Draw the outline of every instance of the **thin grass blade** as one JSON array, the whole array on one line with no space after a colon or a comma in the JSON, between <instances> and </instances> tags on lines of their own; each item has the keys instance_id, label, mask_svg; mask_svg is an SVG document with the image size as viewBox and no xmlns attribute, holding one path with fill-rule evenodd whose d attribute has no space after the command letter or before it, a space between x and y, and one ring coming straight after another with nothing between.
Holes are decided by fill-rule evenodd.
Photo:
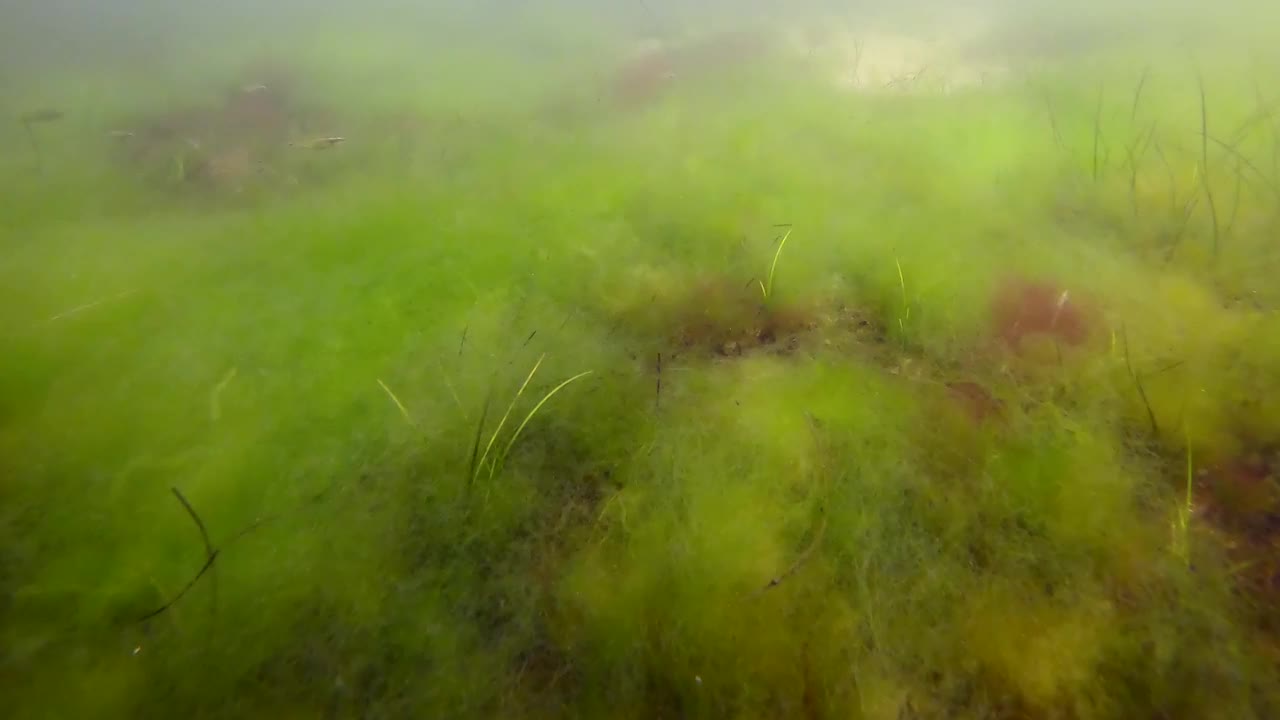
<instances>
[{"instance_id":1,"label":"thin grass blade","mask_svg":"<svg viewBox=\"0 0 1280 720\"><path fill-rule=\"evenodd\" d=\"M507 445L495 462L495 471L500 468L506 457L525 427L548 400L569 384L592 373L594 371L585 371L567 379L547 393L534 407L524 419L513 434Z\"/></svg>"}]
</instances>

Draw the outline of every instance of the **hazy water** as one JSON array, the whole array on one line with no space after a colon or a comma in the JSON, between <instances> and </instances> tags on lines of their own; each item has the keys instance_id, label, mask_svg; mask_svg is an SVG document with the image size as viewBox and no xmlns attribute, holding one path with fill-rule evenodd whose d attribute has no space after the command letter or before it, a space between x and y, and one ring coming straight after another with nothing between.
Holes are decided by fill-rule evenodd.
<instances>
[{"instance_id":1,"label":"hazy water","mask_svg":"<svg viewBox=\"0 0 1280 720\"><path fill-rule=\"evenodd\" d=\"M1280 175L1274 11L1260 4L796 3L380 2L370 4L69 2L0 5L0 392L0 687L15 717L668 717L1272 717L1280 704L1275 634L1280 417L1267 402L1280 366L1276 245Z\"/></svg>"}]
</instances>

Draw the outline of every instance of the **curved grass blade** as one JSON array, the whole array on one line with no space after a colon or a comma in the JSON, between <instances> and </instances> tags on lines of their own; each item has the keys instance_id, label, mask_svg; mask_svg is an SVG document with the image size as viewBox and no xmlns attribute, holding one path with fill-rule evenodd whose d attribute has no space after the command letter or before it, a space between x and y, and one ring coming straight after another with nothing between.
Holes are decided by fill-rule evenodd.
<instances>
[{"instance_id":1,"label":"curved grass blade","mask_svg":"<svg viewBox=\"0 0 1280 720\"><path fill-rule=\"evenodd\" d=\"M478 467L473 468L474 473L483 467L496 440L499 435L516 403L527 387L539 367L545 358L545 352L537 361L513 398L507 410L487 443L483 454L480 458ZM490 478L495 473L495 466L490 466ZM474 481L475 474L471 477Z\"/></svg>"},{"instance_id":2,"label":"curved grass blade","mask_svg":"<svg viewBox=\"0 0 1280 720\"><path fill-rule=\"evenodd\" d=\"M504 450L495 462L493 470L495 473L501 466L509 452L519 437L524 428L538 412L545 403L562 389L573 382L592 373L594 371L585 371L565 380L546 394L532 409L516 429Z\"/></svg>"},{"instance_id":3,"label":"curved grass blade","mask_svg":"<svg viewBox=\"0 0 1280 720\"><path fill-rule=\"evenodd\" d=\"M768 277L767 287L763 288L766 299L772 295L774 278L777 264L784 246L792 231L793 230L789 227L781 240L772 263Z\"/></svg>"},{"instance_id":4,"label":"curved grass blade","mask_svg":"<svg viewBox=\"0 0 1280 720\"><path fill-rule=\"evenodd\" d=\"M486 396L482 411L477 426L474 438L467 481L467 490L469 492L478 471L479 449L481 439L488 411L492 397L492 386Z\"/></svg>"}]
</instances>

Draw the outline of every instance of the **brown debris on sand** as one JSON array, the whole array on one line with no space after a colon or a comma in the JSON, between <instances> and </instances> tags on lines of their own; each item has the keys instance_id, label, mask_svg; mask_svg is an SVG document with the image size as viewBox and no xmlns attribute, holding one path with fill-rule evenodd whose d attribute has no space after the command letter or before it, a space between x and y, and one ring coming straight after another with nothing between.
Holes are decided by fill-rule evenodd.
<instances>
[{"instance_id":1,"label":"brown debris on sand","mask_svg":"<svg viewBox=\"0 0 1280 720\"><path fill-rule=\"evenodd\" d=\"M945 386L950 397L965 415L976 424L981 425L998 419L1004 411L1003 403L991 394L987 388L976 382L968 380L959 380L946 383Z\"/></svg>"},{"instance_id":2,"label":"brown debris on sand","mask_svg":"<svg viewBox=\"0 0 1280 720\"><path fill-rule=\"evenodd\" d=\"M1193 502L1194 512L1222 538L1237 587L1244 597L1259 608L1280 607L1280 448L1270 447L1251 451L1197 472ZM1271 613L1264 613L1265 629L1272 634L1280 633L1280 620Z\"/></svg>"},{"instance_id":3,"label":"brown debris on sand","mask_svg":"<svg viewBox=\"0 0 1280 720\"><path fill-rule=\"evenodd\" d=\"M671 307L670 328L673 344L684 351L700 351L723 357L736 357L756 349L769 347L785 352L796 347L798 335L816 327L816 319L800 307L764 304L753 285L743 286L720 279L704 279L693 286L686 297L681 298Z\"/></svg>"},{"instance_id":4,"label":"brown debris on sand","mask_svg":"<svg viewBox=\"0 0 1280 720\"><path fill-rule=\"evenodd\" d=\"M615 106L625 109L637 109L658 101L677 79L694 76L703 76L727 69L763 54L769 48L766 38L759 33L738 32L717 34L680 44L669 46L658 43L646 44L612 74L607 83L607 91Z\"/></svg>"},{"instance_id":5,"label":"brown debris on sand","mask_svg":"<svg viewBox=\"0 0 1280 720\"><path fill-rule=\"evenodd\" d=\"M254 181L287 177L273 170L298 136L318 138L325 148L340 143L340 136L324 132L335 124L327 111L301 103L296 96L297 76L287 67L272 63L254 63L213 104L182 107L136 119L111 134L122 162L131 170L143 172L160 184L199 188L212 192L238 192Z\"/></svg>"},{"instance_id":6,"label":"brown debris on sand","mask_svg":"<svg viewBox=\"0 0 1280 720\"><path fill-rule=\"evenodd\" d=\"M997 289L991 305L991 319L994 333L1013 353L1022 354L1029 341L1038 338L1051 340L1059 347L1082 347L1099 335L1100 316L1092 305L1066 288L1050 282L1015 277L1007 280Z\"/></svg>"}]
</instances>

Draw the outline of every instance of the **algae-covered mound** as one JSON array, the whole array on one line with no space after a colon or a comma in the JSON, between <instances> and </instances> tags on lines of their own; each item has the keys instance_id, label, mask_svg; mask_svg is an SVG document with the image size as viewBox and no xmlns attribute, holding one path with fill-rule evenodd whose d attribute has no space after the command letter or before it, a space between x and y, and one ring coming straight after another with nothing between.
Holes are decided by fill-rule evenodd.
<instances>
[{"instance_id":1,"label":"algae-covered mound","mask_svg":"<svg viewBox=\"0 0 1280 720\"><path fill-rule=\"evenodd\" d=\"M1280 119L1273 90L1280 72L1261 8L1240 8L1250 27L1169 7L1082 16L1065 8L951 9L651 1L632 7L566 2L253 10L141 11L96 30L77 13L14 15L32 35L67 28L60 60L31 42L1 45L12 151L0 157L0 446L0 697L11 718L1050 718L1280 718L1280 289Z\"/></svg>"}]
</instances>

